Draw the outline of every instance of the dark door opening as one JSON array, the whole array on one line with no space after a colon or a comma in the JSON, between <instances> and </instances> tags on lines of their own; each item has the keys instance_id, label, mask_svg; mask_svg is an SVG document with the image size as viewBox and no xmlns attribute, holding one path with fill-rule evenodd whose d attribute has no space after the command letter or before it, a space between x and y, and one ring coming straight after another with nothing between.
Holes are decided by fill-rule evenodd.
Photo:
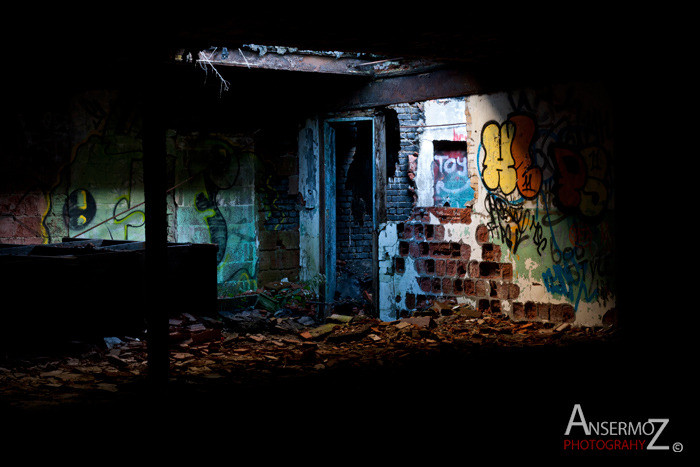
<instances>
[{"instance_id":1,"label":"dark door opening","mask_svg":"<svg viewBox=\"0 0 700 467\"><path fill-rule=\"evenodd\" d=\"M336 312L350 313L361 304L370 304L373 293L373 239L375 215L373 177L373 128L372 121L353 121L334 124L335 134L335 193L336 199L335 216L336 220L335 239L336 263L334 300L336 301Z\"/></svg>"}]
</instances>

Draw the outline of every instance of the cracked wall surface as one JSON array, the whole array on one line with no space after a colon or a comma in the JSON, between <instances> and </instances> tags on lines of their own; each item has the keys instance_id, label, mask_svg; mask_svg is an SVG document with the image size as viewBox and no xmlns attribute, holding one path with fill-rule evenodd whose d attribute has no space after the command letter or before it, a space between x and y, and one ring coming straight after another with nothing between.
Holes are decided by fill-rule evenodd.
<instances>
[{"instance_id":1,"label":"cracked wall surface","mask_svg":"<svg viewBox=\"0 0 700 467\"><path fill-rule=\"evenodd\" d=\"M423 102L424 127L420 135L415 164L406 171L415 181L415 204L409 217L383 225L379 240L381 318L394 319L436 300L467 302L484 311L503 312L518 320L539 320L598 325L615 317L614 245L614 206L612 113L603 89L593 84L572 84Z\"/></svg>"}]
</instances>

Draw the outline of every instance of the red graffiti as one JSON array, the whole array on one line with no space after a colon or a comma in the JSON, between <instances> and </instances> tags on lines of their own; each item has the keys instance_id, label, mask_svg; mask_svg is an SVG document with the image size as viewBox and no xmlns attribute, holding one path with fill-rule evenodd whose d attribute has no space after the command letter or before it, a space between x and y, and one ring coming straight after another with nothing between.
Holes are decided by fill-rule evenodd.
<instances>
[{"instance_id":1,"label":"red graffiti","mask_svg":"<svg viewBox=\"0 0 700 467\"><path fill-rule=\"evenodd\" d=\"M515 124L515 133L511 148L511 154L515 162L515 166L517 177L517 187L522 196L529 199L534 198L539 192L542 181L542 170L534 164L529 151L535 132L535 123L530 117L523 115L514 115L509 117L509 120Z\"/></svg>"},{"instance_id":2,"label":"red graffiti","mask_svg":"<svg viewBox=\"0 0 700 467\"><path fill-rule=\"evenodd\" d=\"M579 206L581 199L580 191L584 186L586 179L586 168L582 159L570 149L559 147L554 148L554 154L559 172L557 197L562 207L567 208L576 208Z\"/></svg>"}]
</instances>

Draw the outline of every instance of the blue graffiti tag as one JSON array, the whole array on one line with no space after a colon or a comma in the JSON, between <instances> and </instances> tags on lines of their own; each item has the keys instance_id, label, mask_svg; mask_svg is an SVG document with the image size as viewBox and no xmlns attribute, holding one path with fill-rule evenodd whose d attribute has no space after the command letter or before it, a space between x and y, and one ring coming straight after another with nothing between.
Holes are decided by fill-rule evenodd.
<instances>
[{"instance_id":1,"label":"blue graffiti tag","mask_svg":"<svg viewBox=\"0 0 700 467\"><path fill-rule=\"evenodd\" d=\"M587 262L579 263L572 257L570 266L563 267L559 264L554 265L542 274L543 281L548 292L565 296L570 302L574 304L574 309L578 310L579 303L582 298L586 302L591 302L597 300L598 296L598 290L597 288L589 294L585 282ZM578 287L578 293L575 292Z\"/></svg>"}]
</instances>

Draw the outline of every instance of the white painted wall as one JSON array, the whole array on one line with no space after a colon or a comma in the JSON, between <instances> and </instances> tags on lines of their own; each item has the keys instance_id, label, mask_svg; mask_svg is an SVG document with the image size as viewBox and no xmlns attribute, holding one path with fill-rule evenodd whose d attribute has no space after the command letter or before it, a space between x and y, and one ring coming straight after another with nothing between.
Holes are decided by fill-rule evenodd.
<instances>
[{"instance_id":1,"label":"white painted wall","mask_svg":"<svg viewBox=\"0 0 700 467\"><path fill-rule=\"evenodd\" d=\"M565 129L580 129L590 125L595 130L605 129L606 113L609 107L599 88L588 85L572 85L550 89L545 95L531 90L428 101L424 103L426 128L422 131L417 165L416 182L418 201L417 206L434 206L433 141L467 141L469 167L474 193L471 224L446 224L446 241L466 243L471 246L471 259L482 260L482 251L474 236L478 224L488 224L492 219L485 202L488 191L480 176L485 152L481 144L481 130L489 122L504 123L514 110L528 110L537 123L539 141L543 155L558 138L571 138L574 133ZM551 250L538 251L526 239L514 254L503 241L496 240L503 252L501 262L512 262L514 269L513 282L521 288L516 302L570 303L576 305L576 325L600 325L605 312L615 307L614 295L605 290L606 284L595 277L591 269L610 245L590 244L585 256L577 261L554 260ZM406 274L394 274L391 258L398 256L398 240L395 221L383 225L379 241L380 273L380 317L385 320L396 319L397 310L405 307L403 292L421 294L416 279L417 274L410 257L406 257ZM522 201L517 192L505 198L532 212L534 221L540 224L541 232L561 249L570 246L568 237L572 228L579 225L573 216L564 216L554 209L551 197L546 195L555 174L542 160L538 160L544 176L551 183L542 189L543 197ZM579 273L584 280L564 287L560 284L549 282L551 290L565 289L573 294L556 293L549 290L544 280L558 270ZM603 136L596 142L612 155L612 141L604 131L595 131L590 135ZM512 313L511 302L503 300L502 305L505 312ZM593 293L594 288L599 291L596 299L586 300L580 298ZM601 228L600 239L604 237L602 228L613 228L604 220L605 226L592 225L592 229ZM548 219L543 209L545 205L556 216ZM549 225L552 219L562 220L556 226ZM614 209L614 200L609 199L608 209ZM430 223L440 223L436 217ZM474 300L462 297L463 301Z\"/></svg>"}]
</instances>

